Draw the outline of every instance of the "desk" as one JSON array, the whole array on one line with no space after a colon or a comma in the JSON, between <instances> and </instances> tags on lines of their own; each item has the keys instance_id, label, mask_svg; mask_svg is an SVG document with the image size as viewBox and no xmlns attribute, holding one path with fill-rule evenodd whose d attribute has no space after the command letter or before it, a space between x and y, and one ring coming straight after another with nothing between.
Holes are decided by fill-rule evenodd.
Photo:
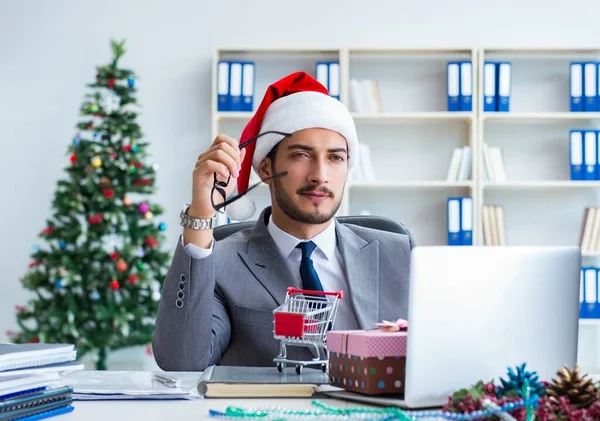
<instances>
[{"instance_id":1,"label":"desk","mask_svg":"<svg viewBox=\"0 0 600 421\"><path fill-rule=\"evenodd\" d=\"M278 406L288 409L316 409L311 403L312 399L211 399L164 401L74 401L74 412L53 418L48 420L65 421L79 420L94 421L118 421L122 420L131 421L139 420L148 421L191 421L210 420L214 421L220 419L209 416L209 409L223 410L231 405L237 406L247 409L257 407L269 407ZM319 399L324 404L341 408L359 406L364 407L365 405L341 400Z\"/></svg>"}]
</instances>

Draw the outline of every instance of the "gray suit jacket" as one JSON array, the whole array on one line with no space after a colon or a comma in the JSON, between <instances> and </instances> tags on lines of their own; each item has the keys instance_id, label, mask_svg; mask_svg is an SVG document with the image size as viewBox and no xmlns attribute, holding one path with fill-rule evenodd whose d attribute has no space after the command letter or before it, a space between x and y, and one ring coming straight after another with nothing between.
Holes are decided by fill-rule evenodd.
<instances>
[{"instance_id":1,"label":"gray suit jacket","mask_svg":"<svg viewBox=\"0 0 600 421\"><path fill-rule=\"evenodd\" d=\"M273 359L279 352L279 342L273 338L273 310L284 302L288 286L301 287L293 284L292 277L266 227L270 213L270 207L265 209L253 228L241 231L215 243L212 255L202 259L194 259L188 255L179 241L163 287L163 295L159 306L153 340L154 358L161 369L169 371L200 371L212 364L255 366L274 366ZM344 261L349 290L344 292L344 300L350 300L361 330L373 328L378 321L408 317L408 289L410 253L415 244L412 236L375 230L354 225L337 223L337 243ZM288 358L310 360L312 355L307 347L288 347Z\"/></svg>"}]
</instances>

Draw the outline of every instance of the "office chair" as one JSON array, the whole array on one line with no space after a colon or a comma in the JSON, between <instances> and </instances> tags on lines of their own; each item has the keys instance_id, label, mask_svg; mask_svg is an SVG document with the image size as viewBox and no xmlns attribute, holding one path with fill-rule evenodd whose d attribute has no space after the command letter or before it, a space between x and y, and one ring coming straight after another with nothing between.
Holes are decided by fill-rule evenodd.
<instances>
[{"instance_id":1,"label":"office chair","mask_svg":"<svg viewBox=\"0 0 600 421\"><path fill-rule=\"evenodd\" d=\"M408 229L402 224L394 221L387 217L368 215L362 215L358 216L345 216L337 217L337 220L342 223L352 224L384 231L397 233L411 235ZM223 239L241 230L253 227L255 225L255 221L245 221L243 222L237 222L219 226L214 228L213 235L216 241Z\"/></svg>"}]
</instances>

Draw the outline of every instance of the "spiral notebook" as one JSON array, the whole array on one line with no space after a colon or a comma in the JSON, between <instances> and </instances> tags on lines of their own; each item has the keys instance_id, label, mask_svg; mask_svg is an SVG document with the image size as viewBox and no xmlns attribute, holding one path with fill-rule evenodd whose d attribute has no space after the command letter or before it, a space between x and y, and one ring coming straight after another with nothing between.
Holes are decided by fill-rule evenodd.
<instances>
[{"instance_id":1,"label":"spiral notebook","mask_svg":"<svg viewBox=\"0 0 600 421\"><path fill-rule=\"evenodd\" d=\"M22 344L0 343L0 371L14 370L68 362L76 360L76 351L73 344L56 344L34 343Z\"/></svg>"}]
</instances>

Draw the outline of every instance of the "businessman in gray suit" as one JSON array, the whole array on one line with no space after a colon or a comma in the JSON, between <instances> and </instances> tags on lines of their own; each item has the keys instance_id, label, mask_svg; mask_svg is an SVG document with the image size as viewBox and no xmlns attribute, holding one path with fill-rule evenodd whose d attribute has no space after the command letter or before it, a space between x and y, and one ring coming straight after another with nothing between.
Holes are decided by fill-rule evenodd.
<instances>
[{"instance_id":1,"label":"businessman in gray suit","mask_svg":"<svg viewBox=\"0 0 600 421\"><path fill-rule=\"evenodd\" d=\"M331 97L322 85L305 73L297 72L283 78L269 87L258 109L243 131L239 144L227 136L218 135L207 151L200 155L193 171L192 202L182 211L181 220L184 231L177 245L163 288L153 340L153 350L157 364L164 370L181 371L198 371L214 364L256 366L274 366L273 359L279 353L279 343L273 335L273 310L283 303L289 286L311 290L344 291L333 329L372 329L380 321L408 317L408 288L410 253L415 244L412 236L387 232L341 223L334 216L339 208L348 174L357 166L358 142L353 120L341 102ZM235 179L237 183L237 200L226 207L233 220L244 220L255 214L253 204L247 193L251 168L269 185L271 205L263 210L254 226L219 241L213 239L212 224L217 211L236 186L224 180ZM308 348L290 346L287 358L309 360L314 357Z\"/></svg>"}]
</instances>

